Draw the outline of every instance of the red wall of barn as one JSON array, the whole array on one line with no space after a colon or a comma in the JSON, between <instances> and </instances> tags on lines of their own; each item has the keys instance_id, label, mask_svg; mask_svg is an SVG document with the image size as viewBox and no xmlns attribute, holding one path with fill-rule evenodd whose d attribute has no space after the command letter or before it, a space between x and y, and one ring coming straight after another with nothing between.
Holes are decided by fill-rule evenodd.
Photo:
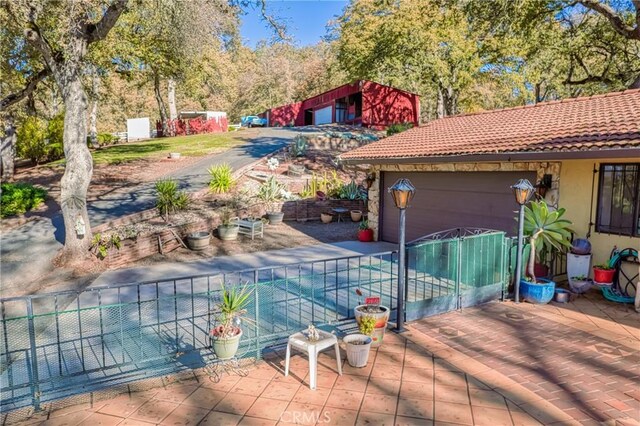
<instances>
[{"instance_id":1,"label":"red wall of barn","mask_svg":"<svg viewBox=\"0 0 640 426\"><path fill-rule=\"evenodd\" d=\"M363 94L362 111L362 126L381 128L398 122L413 122L417 127L419 118L419 96L390 87L378 84L374 82L362 80L336 88L303 101L270 109L269 117L269 126L282 126L289 125L293 120L295 126L304 126L304 111L311 108L316 110L329 105L333 105L333 121L335 121L335 100L360 92Z\"/></svg>"},{"instance_id":2,"label":"red wall of barn","mask_svg":"<svg viewBox=\"0 0 640 426\"><path fill-rule=\"evenodd\" d=\"M298 102L291 104L282 106L271 109L269 113L269 127L282 126L287 126L293 121L295 126L304 126L304 112L302 108L302 102Z\"/></svg>"},{"instance_id":3,"label":"red wall of barn","mask_svg":"<svg viewBox=\"0 0 640 426\"><path fill-rule=\"evenodd\" d=\"M363 81L363 89L362 122L366 127L382 128L395 123L410 122L417 126L419 123L419 96L390 87L381 85L374 82Z\"/></svg>"}]
</instances>

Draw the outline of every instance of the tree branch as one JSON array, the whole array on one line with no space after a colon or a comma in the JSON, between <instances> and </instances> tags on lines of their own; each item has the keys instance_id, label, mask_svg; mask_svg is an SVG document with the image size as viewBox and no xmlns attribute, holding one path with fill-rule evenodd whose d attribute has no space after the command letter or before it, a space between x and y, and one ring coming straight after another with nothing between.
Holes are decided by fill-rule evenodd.
<instances>
[{"instance_id":1,"label":"tree branch","mask_svg":"<svg viewBox=\"0 0 640 426\"><path fill-rule=\"evenodd\" d=\"M49 43L41 33L40 29L36 22L37 16L37 11L34 5L30 6L27 23L28 28L23 31L27 40L36 47L36 48L43 56L46 66L53 72L57 66L56 61L60 56L53 49Z\"/></svg>"},{"instance_id":2,"label":"tree branch","mask_svg":"<svg viewBox=\"0 0 640 426\"><path fill-rule=\"evenodd\" d=\"M94 24L88 24L85 30L87 42L89 44L99 41L105 38L126 8L129 0L117 0L109 6L99 22Z\"/></svg>"},{"instance_id":3,"label":"tree branch","mask_svg":"<svg viewBox=\"0 0 640 426\"><path fill-rule=\"evenodd\" d=\"M286 32L286 27L282 23L277 21L274 17L268 14L266 8L266 0L259 0L261 8L261 14L264 20L273 28L277 35L279 40L288 40L289 38Z\"/></svg>"},{"instance_id":4,"label":"tree branch","mask_svg":"<svg viewBox=\"0 0 640 426\"><path fill-rule=\"evenodd\" d=\"M51 71L47 68L45 68L32 77L27 83L25 87L21 90L17 92L11 94L0 100L0 111L4 111L6 109L10 106L20 101L30 95L37 87L38 83L50 75Z\"/></svg>"},{"instance_id":5,"label":"tree branch","mask_svg":"<svg viewBox=\"0 0 640 426\"><path fill-rule=\"evenodd\" d=\"M595 11L607 19L612 25L615 31L628 39L640 40L640 0L633 0L633 3L636 10L636 25L635 27L628 25L620 15L609 5L598 0L579 0L578 2L588 9Z\"/></svg>"}]
</instances>

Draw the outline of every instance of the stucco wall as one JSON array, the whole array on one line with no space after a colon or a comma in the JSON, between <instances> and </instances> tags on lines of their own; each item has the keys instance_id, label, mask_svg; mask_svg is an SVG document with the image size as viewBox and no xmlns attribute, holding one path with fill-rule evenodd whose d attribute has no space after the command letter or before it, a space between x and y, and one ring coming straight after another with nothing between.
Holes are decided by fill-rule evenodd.
<instances>
[{"instance_id":1,"label":"stucco wall","mask_svg":"<svg viewBox=\"0 0 640 426\"><path fill-rule=\"evenodd\" d=\"M598 195L598 175L593 173L594 167L598 170L601 162L612 163L621 162L640 163L640 158L630 158L626 159L598 161L600 160L577 160L563 161L560 176L560 206L567 209L566 217L573 222L573 226L578 236L585 237L589 229L590 214L592 214L591 220L595 223ZM590 241L592 245L594 263L601 263L607 260L614 245L620 248L633 247L640 248L640 238L636 237L602 234L595 231L595 224L591 231ZM591 205L592 186L593 188L593 204Z\"/></svg>"}]
</instances>

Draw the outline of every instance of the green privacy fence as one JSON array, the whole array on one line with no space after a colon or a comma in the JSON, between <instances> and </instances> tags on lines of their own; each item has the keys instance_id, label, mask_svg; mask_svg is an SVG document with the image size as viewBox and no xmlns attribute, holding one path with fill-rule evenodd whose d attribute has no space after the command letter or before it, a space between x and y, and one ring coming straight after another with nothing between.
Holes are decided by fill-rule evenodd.
<instances>
[{"instance_id":1,"label":"green privacy fence","mask_svg":"<svg viewBox=\"0 0 640 426\"><path fill-rule=\"evenodd\" d=\"M407 292L406 317L408 321L497 299L502 298L508 281L508 265L510 241L504 232L480 229L454 229L426 236L409 244L407 250Z\"/></svg>"}]
</instances>

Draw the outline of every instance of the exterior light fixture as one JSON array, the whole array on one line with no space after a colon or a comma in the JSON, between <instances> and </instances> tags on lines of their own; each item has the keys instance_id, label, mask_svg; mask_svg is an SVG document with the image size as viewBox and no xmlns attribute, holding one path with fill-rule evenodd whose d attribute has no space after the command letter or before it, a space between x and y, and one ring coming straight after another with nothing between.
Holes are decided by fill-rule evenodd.
<instances>
[{"instance_id":1,"label":"exterior light fixture","mask_svg":"<svg viewBox=\"0 0 640 426\"><path fill-rule=\"evenodd\" d=\"M391 187L387 190L392 194L396 207L400 210L399 217L399 235L398 274L396 331L400 332L404 331L404 292L406 283L405 279L406 263L405 235L406 221L406 210L416 191L415 188L407 178L400 179Z\"/></svg>"},{"instance_id":2,"label":"exterior light fixture","mask_svg":"<svg viewBox=\"0 0 640 426\"><path fill-rule=\"evenodd\" d=\"M365 182L367 189L370 189L376 177L375 173L369 173L366 178L365 181Z\"/></svg>"},{"instance_id":3,"label":"exterior light fixture","mask_svg":"<svg viewBox=\"0 0 640 426\"><path fill-rule=\"evenodd\" d=\"M531 198L535 190L534 186L526 179L520 179L517 183L511 186L515 197L516 202L519 206L518 232L516 262L516 268L514 288L515 292L515 303L519 303L519 291L521 276L522 259L523 239L524 213L524 206Z\"/></svg>"},{"instance_id":4,"label":"exterior light fixture","mask_svg":"<svg viewBox=\"0 0 640 426\"><path fill-rule=\"evenodd\" d=\"M389 188L389 192L392 194L395 204L398 209L403 210L407 208L415 193L415 188L408 179L402 178L397 181L393 186Z\"/></svg>"},{"instance_id":5,"label":"exterior light fixture","mask_svg":"<svg viewBox=\"0 0 640 426\"><path fill-rule=\"evenodd\" d=\"M523 206L529 201L535 190L534 186L526 179L520 179L517 183L511 186L511 188L514 194L517 205Z\"/></svg>"}]
</instances>

